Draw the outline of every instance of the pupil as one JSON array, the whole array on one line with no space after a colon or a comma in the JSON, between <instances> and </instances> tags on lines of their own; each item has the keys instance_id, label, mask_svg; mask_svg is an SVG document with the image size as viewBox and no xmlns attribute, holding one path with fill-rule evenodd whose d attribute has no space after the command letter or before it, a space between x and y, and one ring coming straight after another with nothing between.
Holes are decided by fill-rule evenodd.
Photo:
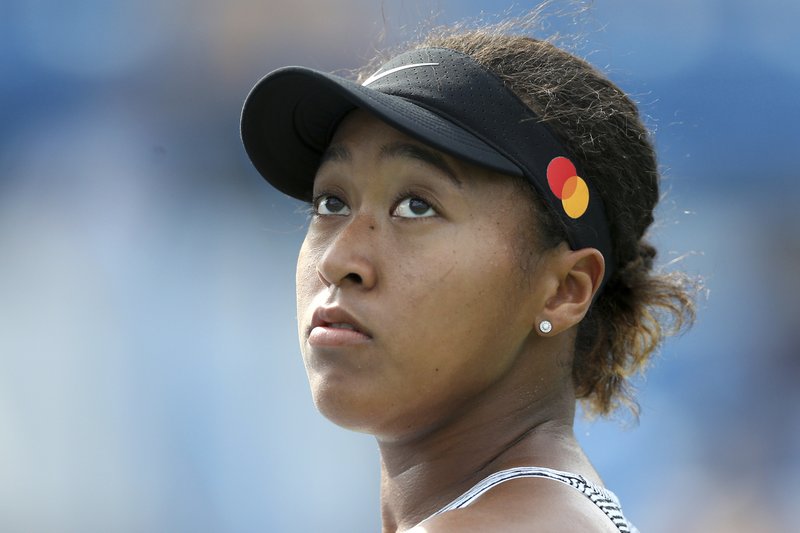
<instances>
[{"instance_id":1,"label":"pupil","mask_svg":"<svg viewBox=\"0 0 800 533\"><path fill-rule=\"evenodd\" d=\"M343 206L343 202L339 199L335 197L329 197L325 199L325 207L331 212L338 212L342 210Z\"/></svg>"},{"instance_id":2,"label":"pupil","mask_svg":"<svg viewBox=\"0 0 800 533\"><path fill-rule=\"evenodd\" d=\"M428 210L429 206L425 201L418 198L412 198L409 202L409 207L412 212L417 215L424 214Z\"/></svg>"}]
</instances>

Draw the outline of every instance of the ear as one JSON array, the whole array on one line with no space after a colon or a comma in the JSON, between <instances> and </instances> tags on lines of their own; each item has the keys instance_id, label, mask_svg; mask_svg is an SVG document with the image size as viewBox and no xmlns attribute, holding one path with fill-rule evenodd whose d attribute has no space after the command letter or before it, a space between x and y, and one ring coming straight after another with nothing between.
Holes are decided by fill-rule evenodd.
<instances>
[{"instance_id":1,"label":"ear","mask_svg":"<svg viewBox=\"0 0 800 533\"><path fill-rule=\"evenodd\" d=\"M605 267L603 255L595 248L587 248L573 251L564 243L555 251L548 266L551 270L552 279L557 282L550 285L549 290L542 313L538 320L547 320L553 325L550 334L556 334L566 330L577 324L584 318L603 279Z\"/></svg>"}]
</instances>

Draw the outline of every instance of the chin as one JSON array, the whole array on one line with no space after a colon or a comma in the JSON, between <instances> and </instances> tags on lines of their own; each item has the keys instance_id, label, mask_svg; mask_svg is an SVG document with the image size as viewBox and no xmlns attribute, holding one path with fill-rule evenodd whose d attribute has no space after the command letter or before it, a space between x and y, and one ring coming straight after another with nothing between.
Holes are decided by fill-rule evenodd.
<instances>
[{"instance_id":1,"label":"chin","mask_svg":"<svg viewBox=\"0 0 800 533\"><path fill-rule=\"evenodd\" d=\"M340 427L353 431L370 434L374 434L381 425L380 418L386 414L386 410L378 398L359 388L335 379L325 378L310 379L313 401L318 411L329 420Z\"/></svg>"},{"instance_id":2,"label":"chin","mask_svg":"<svg viewBox=\"0 0 800 533\"><path fill-rule=\"evenodd\" d=\"M435 408L430 410L404 404L410 407L403 411L397 411L397 407L402 401L386 402L390 395L384 390L366 390L351 386L333 386L329 381L312 385L312 394L315 405L320 413L333 423L347 430L371 435L383 442L403 442L417 437L427 432L441 420L431 414L438 412ZM429 416L421 415L426 412Z\"/></svg>"}]
</instances>

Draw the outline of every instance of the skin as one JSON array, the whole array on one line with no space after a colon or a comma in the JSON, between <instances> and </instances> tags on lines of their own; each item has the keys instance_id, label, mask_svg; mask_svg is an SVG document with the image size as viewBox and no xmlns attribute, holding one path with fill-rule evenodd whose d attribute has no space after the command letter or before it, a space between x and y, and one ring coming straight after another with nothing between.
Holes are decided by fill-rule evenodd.
<instances>
[{"instance_id":1,"label":"skin","mask_svg":"<svg viewBox=\"0 0 800 533\"><path fill-rule=\"evenodd\" d=\"M544 253L520 254L520 247L531 245L532 214L514 181L435 151L362 111L354 111L340 125L314 181L315 212L299 256L297 270L298 325L301 348L315 404L326 417L343 427L375 435L380 448L382 472L381 502L384 532L515 531L615 531L609 520L578 491L549 480L521 479L501 484L466 509L445 513L414 528L418 523L492 472L515 466L537 465L574 472L602 483L572 435L575 399L570 375L576 326L586 313L603 275L603 257L596 249L570 250L565 243ZM547 336L538 332L538 324L545 318L554 326ZM331 322L351 322L359 331L343 330ZM319 308L336 310L326 321L321 322Z\"/></svg>"}]
</instances>

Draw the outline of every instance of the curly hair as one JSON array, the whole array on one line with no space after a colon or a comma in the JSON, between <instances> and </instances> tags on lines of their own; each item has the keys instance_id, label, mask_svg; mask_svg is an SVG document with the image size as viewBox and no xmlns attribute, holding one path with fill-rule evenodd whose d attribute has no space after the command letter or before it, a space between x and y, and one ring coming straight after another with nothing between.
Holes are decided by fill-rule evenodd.
<instances>
[{"instance_id":1,"label":"curly hair","mask_svg":"<svg viewBox=\"0 0 800 533\"><path fill-rule=\"evenodd\" d=\"M587 62L546 41L512 33L516 22L508 21L476 30L436 29L415 47L444 47L464 53L494 73L545 122L593 181L605 203L617 268L578 327L572 374L576 397L582 401L587 414L605 416L626 405L636 417L639 409L631 391L630 378L644 369L665 337L679 332L694 322L696 281L681 272L662 272L653 268L657 250L646 240L645 233L654 221L654 209L659 199L659 175L655 153L650 134L640 117L636 104L619 88ZM566 240L563 230L555 215L533 189L528 187L537 222L540 247L546 249ZM374 60L364 72L371 71Z\"/></svg>"}]
</instances>

